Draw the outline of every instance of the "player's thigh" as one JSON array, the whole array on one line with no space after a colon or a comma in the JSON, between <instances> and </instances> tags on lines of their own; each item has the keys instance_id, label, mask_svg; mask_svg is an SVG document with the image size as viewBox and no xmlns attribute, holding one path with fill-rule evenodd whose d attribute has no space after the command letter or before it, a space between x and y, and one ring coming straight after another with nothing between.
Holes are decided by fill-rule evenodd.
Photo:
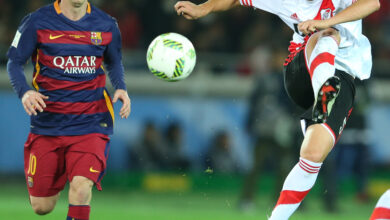
<instances>
[{"instance_id":1,"label":"player's thigh","mask_svg":"<svg viewBox=\"0 0 390 220\"><path fill-rule=\"evenodd\" d=\"M334 143L333 142L333 138L323 125L319 124L313 124L307 128L306 132L305 137L301 146L300 156L311 161L316 162L320 162L324 161L326 157L329 153L333 147Z\"/></svg>"},{"instance_id":2,"label":"player's thigh","mask_svg":"<svg viewBox=\"0 0 390 220\"><path fill-rule=\"evenodd\" d=\"M25 173L27 186L30 196L39 197L49 197L57 195L64 187L66 183L64 149L59 147L59 144L55 137L51 137L39 135L30 134L24 149L25 169Z\"/></svg>"},{"instance_id":3,"label":"player's thigh","mask_svg":"<svg viewBox=\"0 0 390 220\"><path fill-rule=\"evenodd\" d=\"M68 180L72 183L74 177L79 176L87 178L95 183L98 190L101 190L100 182L104 175L105 174L107 157L108 157L109 141L108 137L100 135L92 134L90 135L86 135L75 137L78 141L71 145L68 150L66 154L66 168L67 172Z\"/></svg>"}]
</instances>

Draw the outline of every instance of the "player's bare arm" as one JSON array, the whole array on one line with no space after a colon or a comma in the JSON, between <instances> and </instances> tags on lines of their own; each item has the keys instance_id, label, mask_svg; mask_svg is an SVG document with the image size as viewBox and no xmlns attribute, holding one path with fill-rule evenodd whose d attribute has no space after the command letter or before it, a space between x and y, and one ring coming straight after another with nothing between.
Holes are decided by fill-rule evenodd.
<instances>
[{"instance_id":1,"label":"player's bare arm","mask_svg":"<svg viewBox=\"0 0 390 220\"><path fill-rule=\"evenodd\" d=\"M131 101L126 90L121 89L117 89L115 92L113 99L113 103L115 103L119 100L118 99L123 103L119 115L120 113L121 118L125 118L127 119L130 114L131 110Z\"/></svg>"},{"instance_id":2,"label":"player's bare arm","mask_svg":"<svg viewBox=\"0 0 390 220\"><path fill-rule=\"evenodd\" d=\"M23 96L21 101L22 101L23 106L28 115L37 115L37 110L41 112L43 112L44 108L46 108L46 104L45 104L44 100L47 100L49 97L42 94L33 90L28 90Z\"/></svg>"},{"instance_id":3,"label":"player's bare arm","mask_svg":"<svg viewBox=\"0 0 390 220\"><path fill-rule=\"evenodd\" d=\"M208 1L202 4L197 5L189 1L178 1L174 7L178 15L183 15L186 19L193 20L198 19L207 15L212 12L223 11L229 10L230 9L241 4L239 2L238 0L208 0Z\"/></svg>"},{"instance_id":4,"label":"player's bare arm","mask_svg":"<svg viewBox=\"0 0 390 220\"><path fill-rule=\"evenodd\" d=\"M350 6L333 17L329 19L325 20L310 20L302 22L298 26L299 30L306 35L313 32L317 30L322 30L333 26L339 24L352 21L358 20L364 18L369 15L376 11L380 9L380 4L379 0L358 0Z\"/></svg>"}]
</instances>

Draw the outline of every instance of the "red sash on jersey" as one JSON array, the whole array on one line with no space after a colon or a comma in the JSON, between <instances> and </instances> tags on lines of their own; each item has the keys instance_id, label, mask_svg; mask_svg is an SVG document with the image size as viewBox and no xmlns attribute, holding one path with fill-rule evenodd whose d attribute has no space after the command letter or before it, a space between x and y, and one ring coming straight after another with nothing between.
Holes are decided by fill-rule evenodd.
<instances>
[{"instance_id":1,"label":"red sash on jersey","mask_svg":"<svg viewBox=\"0 0 390 220\"><path fill-rule=\"evenodd\" d=\"M324 20L328 19L333 16L333 15L335 8L333 4L332 0L323 0L323 1L316 16L315 16L313 20ZM287 57L285 61L284 66L286 66L293 60L297 53L298 53L304 49L309 38L310 38L311 34L309 34L304 38L304 42L302 43L298 43L291 41L288 49L290 53L288 57Z\"/></svg>"}]
</instances>

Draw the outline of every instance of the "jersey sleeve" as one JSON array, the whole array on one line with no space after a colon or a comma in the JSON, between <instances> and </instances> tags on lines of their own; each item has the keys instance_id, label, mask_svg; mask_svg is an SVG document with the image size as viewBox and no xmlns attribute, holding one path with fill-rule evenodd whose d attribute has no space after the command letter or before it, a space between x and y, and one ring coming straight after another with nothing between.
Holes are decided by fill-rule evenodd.
<instances>
[{"instance_id":1,"label":"jersey sleeve","mask_svg":"<svg viewBox=\"0 0 390 220\"><path fill-rule=\"evenodd\" d=\"M350 6L358 0L340 0L339 5L340 3L340 8L343 8L344 9Z\"/></svg>"},{"instance_id":2,"label":"jersey sleeve","mask_svg":"<svg viewBox=\"0 0 390 220\"><path fill-rule=\"evenodd\" d=\"M250 7L256 8L262 10L275 14L278 7L283 7L282 4L281 0L239 0L241 5L245 6Z\"/></svg>"},{"instance_id":3,"label":"jersey sleeve","mask_svg":"<svg viewBox=\"0 0 390 220\"><path fill-rule=\"evenodd\" d=\"M107 46L104 56L104 60L106 68L108 72L108 75L112 84L115 89L121 89L126 90L126 86L124 78L124 68L122 63L121 40L121 36L119 28L117 22L115 21L112 26L112 39L111 43Z\"/></svg>"},{"instance_id":4,"label":"jersey sleeve","mask_svg":"<svg viewBox=\"0 0 390 220\"><path fill-rule=\"evenodd\" d=\"M33 15L29 13L22 21L16 33L13 41L8 51L7 55L8 59L7 66L7 71L12 85L20 99L26 91L31 89L26 80L24 73L23 66L35 51L37 46L37 37L36 28L33 19Z\"/></svg>"}]
</instances>

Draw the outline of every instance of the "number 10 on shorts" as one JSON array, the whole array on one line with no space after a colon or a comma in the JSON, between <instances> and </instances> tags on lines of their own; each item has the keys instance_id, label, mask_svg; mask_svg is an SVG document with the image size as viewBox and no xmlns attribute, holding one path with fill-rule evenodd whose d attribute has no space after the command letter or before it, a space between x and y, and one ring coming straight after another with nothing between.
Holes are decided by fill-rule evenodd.
<instances>
[{"instance_id":1,"label":"number 10 on shorts","mask_svg":"<svg viewBox=\"0 0 390 220\"><path fill-rule=\"evenodd\" d=\"M31 174L32 176L35 175L37 162L36 156L32 154L30 154L29 162L29 166L27 174Z\"/></svg>"}]
</instances>

